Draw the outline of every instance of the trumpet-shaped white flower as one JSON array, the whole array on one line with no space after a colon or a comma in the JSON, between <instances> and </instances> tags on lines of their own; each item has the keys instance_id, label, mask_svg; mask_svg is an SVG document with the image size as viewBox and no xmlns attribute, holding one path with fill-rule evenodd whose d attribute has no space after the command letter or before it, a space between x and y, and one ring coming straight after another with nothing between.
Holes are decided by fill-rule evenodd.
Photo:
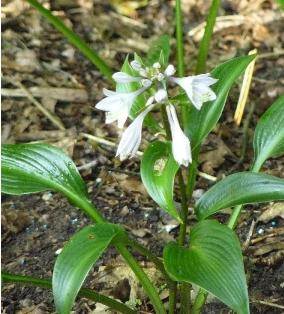
<instances>
[{"instance_id":1,"label":"trumpet-shaped white flower","mask_svg":"<svg viewBox=\"0 0 284 314\"><path fill-rule=\"evenodd\" d=\"M192 162L191 148L189 139L186 136L181 129L179 123L176 112L174 106L171 104L166 107L166 109L171 131L172 139L172 152L175 160L181 165L188 166L188 164Z\"/></svg>"},{"instance_id":2,"label":"trumpet-shaped white flower","mask_svg":"<svg viewBox=\"0 0 284 314\"><path fill-rule=\"evenodd\" d=\"M174 82L184 89L188 97L191 101L194 106L199 110L200 110L204 102L215 100L216 99L216 95L213 91L209 86L210 86L217 82L218 80L211 77L209 72L208 74L203 74L195 76L191 76L179 78L173 77L169 79Z\"/></svg>"},{"instance_id":3,"label":"trumpet-shaped white flower","mask_svg":"<svg viewBox=\"0 0 284 314\"><path fill-rule=\"evenodd\" d=\"M116 156L120 156L120 160L124 160L129 157L132 158L136 153L137 152L141 142L142 130L143 123L144 119L148 113L152 110L155 105L156 104L152 104L154 100L154 97L150 97L146 105L146 109L138 115L135 119L124 132L120 141L117 151Z\"/></svg>"},{"instance_id":4,"label":"trumpet-shaped white flower","mask_svg":"<svg viewBox=\"0 0 284 314\"><path fill-rule=\"evenodd\" d=\"M149 83L144 86L136 91L128 93L124 93L116 92L105 89L103 91L106 98L102 99L96 106L96 108L107 112L106 115L106 123L111 123L117 120L119 128L123 128L129 114L131 107L134 102L136 97L142 93L147 89L148 89L151 83L148 79Z\"/></svg>"}]
</instances>

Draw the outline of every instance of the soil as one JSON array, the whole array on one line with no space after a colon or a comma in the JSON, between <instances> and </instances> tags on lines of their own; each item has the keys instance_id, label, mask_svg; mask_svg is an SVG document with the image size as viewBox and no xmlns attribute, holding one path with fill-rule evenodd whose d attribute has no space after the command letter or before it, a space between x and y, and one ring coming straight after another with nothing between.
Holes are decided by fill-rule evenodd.
<instances>
[{"instance_id":1,"label":"soil","mask_svg":"<svg viewBox=\"0 0 284 314\"><path fill-rule=\"evenodd\" d=\"M105 125L103 113L94 109L94 105L102 96L102 87L111 87L93 65L74 48L43 18L25 2L20 0L2 2L2 72L3 77L2 122L2 143L49 142L62 148L72 157L87 185L90 196L97 207L109 221L122 224L136 239L161 257L164 244L177 236L178 228L175 221L162 211L148 196L141 183L139 172L139 158L120 162L115 157L115 148L90 139L86 134L117 143L120 133L115 125ZM248 138L245 158L239 162L244 142L244 123L239 127L232 121L238 98L241 80L232 88L221 121L202 146L199 170L217 178L234 171L247 170L253 157L251 142L256 123L261 115L284 90L284 58L283 54L284 28L283 14L274 1L244 1L223 1L218 15L240 17L239 22L235 17L227 23L218 22L219 27L214 34L208 61L208 71L217 64L235 56L247 54L252 48L257 48L260 57L257 61L248 101L243 120L247 119L250 106L255 106L246 134ZM31 195L2 197L2 269L17 274L51 278L56 253L73 234L91 222L59 194L46 192ZM43 2L48 6L81 36L114 68L118 69L126 55L135 51L143 55L154 38L163 33L174 35L174 1L131 1L138 7L134 10L128 1L79 1L52 0ZM252 313L284 313L284 252L272 244L283 242L284 219L273 213L264 221L260 219L262 213L280 204L273 203L245 207L236 230L243 245L249 240L244 251ZM98 278L105 266L115 269L123 266L123 261L111 247L94 267L87 279L86 286L124 301L128 300L131 293L142 300L138 313L154 313L140 289L132 285L127 270L113 287L108 287L108 282ZM22 286L8 283L2 286L2 313L55 313L51 292L42 288ZM210 1L188 1L183 0L186 66L188 73L193 73L200 33L196 27L205 20ZM60 119L65 129L59 130L57 126L37 109L23 91L36 86L40 91L31 90L34 97L56 117ZM75 313L107 313L107 310L86 299L78 299L73 309ZM284 178L284 157L267 161L263 168L263 172ZM230 313L229 308L211 298L202 313ZM194 195L195 200L215 183L199 176ZM150 271L154 267L141 256L136 254L137 259ZM224 211L215 217L223 222L227 220L228 212ZM141 150L153 136L145 132ZM257 221L250 237L249 232L254 221ZM195 223L195 217L191 214L189 223ZM267 245L272 247L266 251L262 248Z\"/></svg>"}]
</instances>

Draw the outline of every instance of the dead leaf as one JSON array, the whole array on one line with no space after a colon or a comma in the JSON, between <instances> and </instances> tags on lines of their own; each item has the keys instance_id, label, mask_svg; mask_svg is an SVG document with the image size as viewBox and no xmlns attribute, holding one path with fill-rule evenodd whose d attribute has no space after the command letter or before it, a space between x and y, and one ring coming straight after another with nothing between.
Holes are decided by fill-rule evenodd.
<instances>
[{"instance_id":1,"label":"dead leaf","mask_svg":"<svg viewBox=\"0 0 284 314\"><path fill-rule=\"evenodd\" d=\"M275 203L269 206L261 215L257 220L257 221L261 221L265 223L275 218L276 217L282 217L280 218L284 219L284 202L279 202L281 203Z\"/></svg>"},{"instance_id":2,"label":"dead leaf","mask_svg":"<svg viewBox=\"0 0 284 314\"><path fill-rule=\"evenodd\" d=\"M104 266L100 266L98 272L95 276L94 280L94 284L103 286L102 294L111 295L117 290L117 286L121 285L120 282L127 279L130 287L129 300L134 302L138 299L144 300L146 297L144 290L141 286L136 277L132 271L127 265L121 264L116 263L115 265ZM163 282L163 278L161 274L152 263L146 263L148 264L142 268L151 279L155 285L161 284Z\"/></svg>"},{"instance_id":3,"label":"dead leaf","mask_svg":"<svg viewBox=\"0 0 284 314\"><path fill-rule=\"evenodd\" d=\"M205 152L202 152L199 157L199 161L204 164L202 164L202 171L206 173L211 175L215 173L214 169L218 168L225 160L225 156L231 155L232 157L233 153L231 151L223 141L223 140L219 138L214 136L215 137L210 137L210 142L212 138L214 148Z\"/></svg>"},{"instance_id":4,"label":"dead leaf","mask_svg":"<svg viewBox=\"0 0 284 314\"><path fill-rule=\"evenodd\" d=\"M258 24L257 23L253 29L252 36L254 40L262 43L263 42L270 36L268 29L265 26Z\"/></svg>"},{"instance_id":5,"label":"dead leaf","mask_svg":"<svg viewBox=\"0 0 284 314\"><path fill-rule=\"evenodd\" d=\"M110 0L111 3L119 13L130 17L134 17L137 15L136 10L147 5L148 1L149 0L137 0L133 1L119 0Z\"/></svg>"},{"instance_id":6,"label":"dead leaf","mask_svg":"<svg viewBox=\"0 0 284 314\"><path fill-rule=\"evenodd\" d=\"M6 232L10 232L16 234L23 230L24 229L32 223L32 220L29 214L26 213L21 210L12 209L14 210L12 210L5 208L2 209L1 222L1 226L3 231Z\"/></svg>"},{"instance_id":7,"label":"dead leaf","mask_svg":"<svg viewBox=\"0 0 284 314\"><path fill-rule=\"evenodd\" d=\"M284 242L274 242L276 243L271 243L263 245L257 248L254 252L254 256L259 256L264 255L273 251L275 251L284 250Z\"/></svg>"}]
</instances>

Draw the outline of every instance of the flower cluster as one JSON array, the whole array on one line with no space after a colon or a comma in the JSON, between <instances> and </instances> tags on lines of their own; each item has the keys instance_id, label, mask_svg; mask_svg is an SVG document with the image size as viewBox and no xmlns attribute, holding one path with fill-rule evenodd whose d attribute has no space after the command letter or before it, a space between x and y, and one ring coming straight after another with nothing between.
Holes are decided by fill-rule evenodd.
<instances>
[{"instance_id":1,"label":"flower cluster","mask_svg":"<svg viewBox=\"0 0 284 314\"><path fill-rule=\"evenodd\" d=\"M175 160L181 165L187 166L192 161L190 144L189 140L182 130L180 126L175 108L170 102L168 98L167 87L167 83L174 83L180 86L186 93L193 105L200 110L204 102L215 100L216 96L209 86L217 82L217 79L212 78L209 73L195 76L191 76L179 78L174 77L175 71L175 67L170 64L163 71L160 63L156 62L150 67L146 67L135 60L130 63L132 69L137 73L136 77L123 72L117 72L113 75L113 79L118 83L124 83L139 82L141 87L136 91L125 93L112 91L104 89L103 91L106 98L102 99L95 107L106 112L106 123L110 123L117 121L119 129L123 127L129 115L132 105L137 97L151 88L152 95L147 100L144 110L138 115L124 132L121 139L118 147L116 156L119 156L121 160L134 156L138 150L141 140L142 127L144 119L149 112L158 104L162 104L166 106L166 110L171 131L172 143L172 150Z\"/></svg>"}]
</instances>

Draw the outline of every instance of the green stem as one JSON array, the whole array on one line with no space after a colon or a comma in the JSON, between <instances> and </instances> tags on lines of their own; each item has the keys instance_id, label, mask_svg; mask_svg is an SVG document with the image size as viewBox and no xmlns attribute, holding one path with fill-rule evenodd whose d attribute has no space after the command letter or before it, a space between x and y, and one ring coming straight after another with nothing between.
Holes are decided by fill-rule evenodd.
<instances>
[{"instance_id":1,"label":"green stem","mask_svg":"<svg viewBox=\"0 0 284 314\"><path fill-rule=\"evenodd\" d=\"M175 282L173 286L170 290L169 288L169 306L168 313L170 314L174 314L175 312L176 305L177 289L177 285Z\"/></svg>"},{"instance_id":2,"label":"green stem","mask_svg":"<svg viewBox=\"0 0 284 314\"><path fill-rule=\"evenodd\" d=\"M202 40L201 41L198 53L196 70L196 74L199 74L205 72L206 62L207 60L209 47L213 32L213 30L220 5L221 0L213 0L209 12L207 19L206 25Z\"/></svg>"},{"instance_id":3,"label":"green stem","mask_svg":"<svg viewBox=\"0 0 284 314\"><path fill-rule=\"evenodd\" d=\"M189 283L183 282L181 283L180 306L180 313L183 314L187 314L191 313L190 308L191 300L190 296L191 286Z\"/></svg>"},{"instance_id":4,"label":"green stem","mask_svg":"<svg viewBox=\"0 0 284 314\"><path fill-rule=\"evenodd\" d=\"M184 223L180 226L179 239L179 245L184 246L186 234L186 230L188 214L188 202L191 198L195 185L196 181L197 169L197 162L200 149L199 145L193 152L192 158L192 162L189 168L189 172L188 176L187 185L184 184L181 174L179 176L180 184L179 182L181 192L182 204L182 218ZM190 313L190 290L191 286L187 283L181 283L181 313L185 314Z\"/></svg>"},{"instance_id":5,"label":"green stem","mask_svg":"<svg viewBox=\"0 0 284 314\"><path fill-rule=\"evenodd\" d=\"M186 192L186 189L182 175L182 173L181 169L179 169L178 174L178 178L180 191L181 197L181 218L183 223L181 224L180 225L180 229L179 234L178 243L180 246L184 246L185 242L186 234L187 221L188 213L188 200Z\"/></svg>"},{"instance_id":6,"label":"green stem","mask_svg":"<svg viewBox=\"0 0 284 314\"><path fill-rule=\"evenodd\" d=\"M96 208L88 199L84 199L76 196L76 195L73 194L68 197L73 201L73 203L85 212L89 217L91 219L97 223L103 223L107 222L106 220L100 213ZM63 193L68 196L68 191L67 191Z\"/></svg>"},{"instance_id":7,"label":"green stem","mask_svg":"<svg viewBox=\"0 0 284 314\"><path fill-rule=\"evenodd\" d=\"M228 224L227 224L230 229L234 229L237 223L239 217L241 213L241 211L243 207L243 205L239 205L235 207L234 207L233 211L228 222Z\"/></svg>"},{"instance_id":8,"label":"green stem","mask_svg":"<svg viewBox=\"0 0 284 314\"><path fill-rule=\"evenodd\" d=\"M196 182L197 171L198 163L198 157L200 150L200 146L198 146L193 150L192 155L192 162L190 165L188 172L188 178L186 188L187 197L189 200L193 197L192 196Z\"/></svg>"},{"instance_id":9,"label":"green stem","mask_svg":"<svg viewBox=\"0 0 284 314\"><path fill-rule=\"evenodd\" d=\"M124 244L120 243L115 244L116 248L125 260L132 270L141 283L144 288L147 292L153 306L156 313L163 314L167 313L166 312L162 302L156 289L151 282L148 277L131 254L127 249Z\"/></svg>"},{"instance_id":10,"label":"green stem","mask_svg":"<svg viewBox=\"0 0 284 314\"><path fill-rule=\"evenodd\" d=\"M178 75L180 76L184 76L184 56L183 37L183 21L182 17L181 0L176 0L175 10L176 18L176 37L177 57L177 63Z\"/></svg>"},{"instance_id":11,"label":"green stem","mask_svg":"<svg viewBox=\"0 0 284 314\"><path fill-rule=\"evenodd\" d=\"M78 294L80 297L84 297L94 301L105 305L112 309L121 312L119 313L132 314L137 313L124 304L106 296L97 293L89 289L81 288ZM43 288L47 288L52 289L52 283L50 279L42 279L34 277L17 275L6 272L2 272L1 275L3 282L10 282L38 286Z\"/></svg>"},{"instance_id":12,"label":"green stem","mask_svg":"<svg viewBox=\"0 0 284 314\"><path fill-rule=\"evenodd\" d=\"M112 70L97 53L88 46L85 41L82 40L79 36L66 26L59 18L55 16L47 9L42 6L38 1L34 0L27 0L27 2L37 10L41 14L59 31L77 48L100 70L100 72L113 82L112 77Z\"/></svg>"},{"instance_id":13,"label":"green stem","mask_svg":"<svg viewBox=\"0 0 284 314\"><path fill-rule=\"evenodd\" d=\"M129 245L133 247L136 251L145 256L149 258L149 260L153 262L156 266L159 271L163 274L169 286L173 285L174 283L174 282L169 276L164 267L164 265L161 259L160 259L156 256L149 250L145 247L136 241L132 239L129 239L128 242Z\"/></svg>"},{"instance_id":14,"label":"green stem","mask_svg":"<svg viewBox=\"0 0 284 314\"><path fill-rule=\"evenodd\" d=\"M191 314L200 314L203 306L206 301L208 293L204 290L203 289L199 289L199 290L194 303L192 307L192 311Z\"/></svg>"},{"instance_id":15,"label":"green stem","mask_svg":"<svg viewBox=\"0 0 284 314\"><path fill-rule=\"evenodd\" d=\"M186 237L187 220L188 214L188 202L189 198L187 196L187 192L182 173L181 169L179 169L178 174L179 185L181 197L181 203L182 207L181 212L181 219L183 223L180 224L180 228L178 240L178 244L181 246L184 246ZM190 291L191 285L188 283L181 283L181 314L185 314L189 313L190 307ZM170 140L171 138L169 123L168 122L165 108L162 106L162 113L163 123L166 131L167 139ZM175 302L174 297L176 300L176 286L172 290L171 311L174 311L174 307ZM192 177L193 181L190 181L192 192L193 190L195 181L195 177Z\"/></svg>"},{"instance_id":16,"label":"green stem","mask_svg":"<svg viewBox=\"0 0 284 314\"><path fill-rule=\"evenodd\" d=\"M180 224L178 243L181 247L185 245L186 233L188 214L188 199L184 182L181 169L180 169L178 173L179 186L180 190L181 200L181 204L182 208L181 213L182 224ZM180 295L181 302L180 313L182 314L186 314L190 313L190 304L191 302L190 297L190 293L191 285L188 283L183 282L182 284L181 282L181 297Z\"/></svg>"}]
</instances>

